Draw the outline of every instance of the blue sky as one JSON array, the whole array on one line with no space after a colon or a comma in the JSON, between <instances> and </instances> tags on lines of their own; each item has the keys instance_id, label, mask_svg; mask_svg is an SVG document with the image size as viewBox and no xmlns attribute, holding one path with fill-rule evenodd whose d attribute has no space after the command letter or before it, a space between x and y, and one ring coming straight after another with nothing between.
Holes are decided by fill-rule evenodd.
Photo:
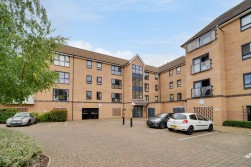
<instances>
[{"instance_id":1,"label":"blue sky","mask_svg":"<svg viewBox=\"0 0 251 167\"><path fill-rule=\"evenodd\" d=\"M56 30L53 34L65 36L69 38L68 45L114 56L123 58L128 60L137 54L141 57L146 64L156 66L160 66L177 58L185 54L185 50L180 47L187 40L217 17L243 0L41 0L42 5L46 8L49 19L52 21L52 25Z\"/></svg>"}]
</instances>

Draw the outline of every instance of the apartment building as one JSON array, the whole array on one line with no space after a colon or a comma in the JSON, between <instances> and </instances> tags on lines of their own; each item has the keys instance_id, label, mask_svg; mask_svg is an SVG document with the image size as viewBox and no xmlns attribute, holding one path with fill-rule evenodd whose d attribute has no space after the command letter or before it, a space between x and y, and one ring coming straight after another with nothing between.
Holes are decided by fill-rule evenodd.
<instances>
[{"instance_id":1,"label":"apartment building","mask_svg":"<svg viewBox=\"0 0 251 167\"><path fill-rule=\"evenodd\" d=\"M225 120L244 120L251 121L251 0L246 0L218 17L182 45L185 50L185 55L160 67L155 67L145 64L138 54L130 60L122 59L68 46L63 46L57 53L51 69L59 73L59 77L57 85L50 90L34 95L33 99L22 106L31 112L35 111L44 112L63 108L68 110L68 120L98 119L105 118L120 118L124 113L126 117L143 118L149 117L161 112L197 112L213 120L216 124L220 124Z\"/></svg>"},{"instance_id":2,"label":"apartment building","mask_svg":"<svg viewBox=\"0 0 251 167\"><path fill-rule=\"evenodd\" d=\"M228 119L233 120L246 120L251 121L251 61L251 0L246 0L228 11L217 18L181 46L186 50L186 64L187 68L186 75L187 109L189 111L198 112L209 117L214 120L215 123L219 124Z\"/></svg>"}]
</instances>

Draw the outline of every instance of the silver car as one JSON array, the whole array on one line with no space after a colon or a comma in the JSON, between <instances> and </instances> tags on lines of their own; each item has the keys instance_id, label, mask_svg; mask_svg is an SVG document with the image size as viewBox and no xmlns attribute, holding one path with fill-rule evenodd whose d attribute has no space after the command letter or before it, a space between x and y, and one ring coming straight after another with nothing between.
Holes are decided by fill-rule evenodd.
<instances>
[{"instance_id":1,"label":"silver car","mask_svg":"<svg viewBox=\"0 0 251 167\"><path fill-rule=\"evenodd\" d=\"M12 117L6 120L6 125L7 127L16 126L22 126L26 125L29 126L29 125L37 123L37 118L32 114L34 113L23 112L19 112L17 113Z\"/></svg>"}]
</instances>

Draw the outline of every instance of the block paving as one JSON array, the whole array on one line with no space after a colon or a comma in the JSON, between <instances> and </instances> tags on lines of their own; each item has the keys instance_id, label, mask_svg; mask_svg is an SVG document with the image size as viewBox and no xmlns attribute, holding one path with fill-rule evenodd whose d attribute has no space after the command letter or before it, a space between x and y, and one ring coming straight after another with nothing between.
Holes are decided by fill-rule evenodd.
<instances>
[{"instance_id":1,"label":"block paving","mask_svg":"<svg viewBox=\"0 0 251 167\"><path fill-rule=\"evenodd\" d=\"M218 131L221 127L217 126L213 133L205 131L197 132L190 136L182 132L170 132L166 129L161 130L147 127L145 123L145 119L134 119L133 127L130 127L129 120L126 120L126 125L122 125L122 120L118 119L106 119L104 120L93 120L53 123L42 123L28 127L16 127L10 129L21 131L36 138L44 147L44 153L51 157L51 167L140 167L145 166L166 167L185 167L189 166L198 167L204 166L213 167L246 167L251 166L251 158L245 158L245 155L251 153L251 134L247 133L236 133L223 131L222 129ZM249 128L247 132L251 131Z\"/></svg>"}]
</instances>

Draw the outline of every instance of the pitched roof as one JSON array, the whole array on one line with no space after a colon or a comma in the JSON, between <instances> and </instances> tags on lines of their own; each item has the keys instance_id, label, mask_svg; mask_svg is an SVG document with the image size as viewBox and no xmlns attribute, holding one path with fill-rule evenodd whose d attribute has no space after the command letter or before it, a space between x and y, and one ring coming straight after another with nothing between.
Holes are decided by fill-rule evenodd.
<instances>
[{"instance_id":1,"label":"pitched roof","mask_svg":"<svg viewBox=\"0 0 251 167\"><path fill-rule=\"evenodd\" d=\"M154 73L159 72L158 68L153 66L147 65L146 64L145 70L151 72L156 72Z\"/></svg>"},{"instance_id":2,"label":"pitched roof","mask_svg":"<svg viewBox=\"0 0 251 167\"><path fill-rule=\"evenodd\" d=\"M249 9L251 9L251 0L245 0L236 6L232 8L223 14L218 17L205 27L191 38L186 42L181 46L183 46L188 43L199 37L208 32L223 24L237 16Z\"/></svg>"},{"instance_id":3,"label":"pitched roof","mask_svg":"<svg viewBox=\"0 0 251 167\"><path fill-rule=\"evenodd\" d=\"M84 57L85 58L95 60L109 63L119 65L124 65L130 61L123 59L110 56L103 54L90 51L89 51L82 49L77 48L65 45L62 45L60 48L60 52L76 56Z\"/></svg>"},{"instance_id":4,"label":"pitched roof","mask_svg":"<svg viewBox=\"0 0 251 167\"><path fill-rule=\"evenodd\" d=\"M160 73L167 70L171 69L185 63L185 56L181 56L183 57L180 57L164 65L160 67L159 66L159 71Z\"/></svg>"}]
</instances>

